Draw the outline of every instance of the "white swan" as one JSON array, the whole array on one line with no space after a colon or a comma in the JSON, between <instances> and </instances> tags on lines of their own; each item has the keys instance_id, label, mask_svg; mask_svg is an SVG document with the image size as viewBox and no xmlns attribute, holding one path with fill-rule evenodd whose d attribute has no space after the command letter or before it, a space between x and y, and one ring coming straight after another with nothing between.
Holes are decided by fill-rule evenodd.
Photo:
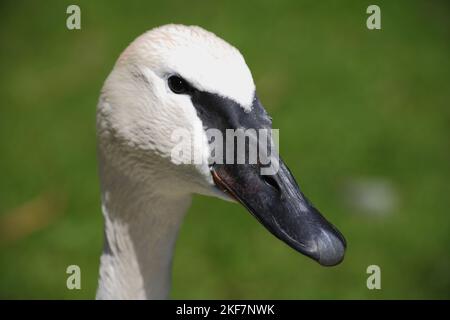
<instances>
[{"instance_id":1,"label":"white swan","mask_svg":"<svg viewBox=\"0 0 450 320\"><path fill-rule=\"evenodd\" d=\"M172 256L178 230L191 201L191 194L198 193L229 199L234 198L248 209L269 231L295 249L324 265L335 265L343 259L345 248L345 239L304 197L286 166L280 159L278 173L271 176L260 176L257 165L208 164L208 156L199 164L179 164L183 159L178 159L171 153L177 142L172 137L173 131L182 128L187 130L196 142L191 151L196 154L209 148L205 128L215 128L219 130L242 128L271 128L271 121L256 96L254 83L250 71L238 50L208 31L196 26L167 25L149 31L136 39L120 56L102 89L97 109L97 133L102 209L104 220L104 248L101 258L97 299L164 299L169 295Z\"/></svg>"}]
</instances>

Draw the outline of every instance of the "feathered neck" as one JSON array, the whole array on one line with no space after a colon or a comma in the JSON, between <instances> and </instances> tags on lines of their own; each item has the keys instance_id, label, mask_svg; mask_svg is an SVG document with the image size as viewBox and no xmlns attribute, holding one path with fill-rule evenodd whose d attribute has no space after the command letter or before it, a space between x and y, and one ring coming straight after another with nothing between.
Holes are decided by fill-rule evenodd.
<instances>
[{"instance_id":1,"label":"feathered neck","mask_svg":"<svg viewBox=\"0 0 450 320\"><path fill-rule=\"evenodd\" d=\"M99 284L96 299L164 299L168 297L171 279L171 266L175 242L179 227L190 204L190 195L180 196L162 195L155 193L157 181L149 182L137 182L119 173L100 157L100 172L102 203L102 210L104 218L104 246L100 264Z\"/></svg>"}]
</instances>

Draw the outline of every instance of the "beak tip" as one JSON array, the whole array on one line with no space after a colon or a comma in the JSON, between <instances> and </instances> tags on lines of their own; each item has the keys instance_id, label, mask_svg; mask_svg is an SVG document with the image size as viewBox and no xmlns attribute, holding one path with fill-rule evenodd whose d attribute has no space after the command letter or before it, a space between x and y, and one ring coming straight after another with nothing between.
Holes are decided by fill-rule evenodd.
<instances>
[{"instance_id":1,"label":"beak tip","mask_svg":"<svg viewBox=\"0 0 450 320\"><path fill-rule=\"evenodd\" d=\"M318 263L324 266L333 266L337 265L343 261L345 254L346 246L346 242L344 238L339 234L325 232L325 234L317 239L317 250L316 254L318 258Z\"/></svg>"}]
</instances>

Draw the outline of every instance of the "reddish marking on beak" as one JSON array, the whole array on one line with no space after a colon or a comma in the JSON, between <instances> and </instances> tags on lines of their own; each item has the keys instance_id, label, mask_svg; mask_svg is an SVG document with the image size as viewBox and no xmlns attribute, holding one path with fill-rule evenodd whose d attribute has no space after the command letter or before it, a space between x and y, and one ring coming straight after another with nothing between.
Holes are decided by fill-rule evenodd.
<instances>
[{"instance_id":1,"label":"reddish marking on beak","mask_svg":"<svg viewBox=\"0 0 450 320\"><path fill-rule=\"evenodd\" d=\"M217 173L215 170L211 170L211 172L213 179L214 183L225 193L227 193L231 195L235 200L241 203L242 203L238 197L227 185L223 180Z\"/></svg>"}]
</instances>

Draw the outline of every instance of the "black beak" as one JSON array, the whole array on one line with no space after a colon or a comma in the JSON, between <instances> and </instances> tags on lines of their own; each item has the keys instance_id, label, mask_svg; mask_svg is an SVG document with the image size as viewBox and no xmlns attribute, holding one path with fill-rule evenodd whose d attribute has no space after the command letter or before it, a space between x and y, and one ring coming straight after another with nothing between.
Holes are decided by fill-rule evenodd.
<instances>
[{"instance_id":1,"label":"black beak","mask_svg":"<svg viewBox=\"0 0 450 320\"><path fill-rule=\"evenodd\" d=\"M223 192L227 193L247 208L270 232L296 250L310 257L325 266L332 266L338 264L343 260L346 247L346 242L343 236L332 224L328 222L303 194L289 170L282 160L278 158L278 168L273 175L261 175L261 164L226 164L226 160L210 165L212 175L215 183ZM224 133L230 128L271 129L271 120L256 95L250 112L244 112L241 106L230 100L211 93L196 91L192 93L192 100L204 125L209 128L217 128ZM230 150L224 150L224 155ZM234 159L238 155L234 153Z\"/></svg>"},{"instance_id":2,"label":"black beak","mask_svg":"<svg viewBox=\"0 0 450 320\"><path fill-rule=\"evenodd\" d=\"M212 166L212 175L217 186L233 197L248 209L258 221L266 227L270 232L296 250L305 255L315 260L322 265L329 266L337 265L343 260L346 246L346 241L340 232L322 216L320 212L311 204L301 191L290 171L280 158L278 174L272 175L261 175L259 166L245 165L238 165L216 164Z\"/></svg>"}]
</instances>

